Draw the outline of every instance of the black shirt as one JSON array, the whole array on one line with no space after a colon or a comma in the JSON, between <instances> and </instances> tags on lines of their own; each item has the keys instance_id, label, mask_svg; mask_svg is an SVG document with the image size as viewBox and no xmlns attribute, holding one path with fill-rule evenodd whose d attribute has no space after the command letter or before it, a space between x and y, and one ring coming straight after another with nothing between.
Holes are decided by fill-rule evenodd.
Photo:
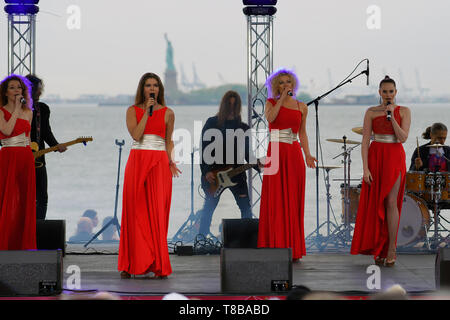
<instances>
[{"instance_id":1,"label":"black shirt","mask_svg":"<svg viewBox=\"0 0 450 320\"><path fill-rule=\"evenodd\" d=\"M237 119L225 121L223 126L219 127L218 122L218 116L208 118L202 130L201 141L201 161L200 165L203 177L208 172L217 169L226 165L233 165L234 168L244 164L245 162L257 165L256 159L250 151L250 144L251 134L250 127L246 124ZM234 150L234 157L228 153ZM227 143L230 143L229 150L227 150ZM256 165L255 170L260 171ZM228 141L233 138L233 142Z\"/></svg>"},{"instance_id":2,"label":"black shirt","mask_svg":"<svg viewBox=\"0 0 450 320\"><path fill-rule=\"evenodd\" d=\"M34 105L33 117L30 136L32 142L37 142L39 146L39 150L45 149L45 143L51 147L58 145L58 143L52 132L49 119L50 117L50 109L46 103L39 102ZM37 140L37 130L38 112L40 115L40 136L39 143ZM45 155L41 157L40 156L39 161L45 164Z\"/></svg>"},{"instance_id":3,"label":"black shirt","mask_svg":"<svg viewBox=\"0 0 450 320\"><path fill-rule=\"evenodd\" d=\"M411 160L410 171L428 171L429 169L429 163L430 149L432 148L426 147L432 143L428 143L419 147L420 157L423 163L422 167L418 169L416 169L415 164L415 160L417 157L417 147L413 152ZM444 151L444 156L448 159L450 159L450 148L449 146L445 146L443 147ZM447 170L449 170L450 168L450 161L447 160Z\"/></svg>"}]
</instances>

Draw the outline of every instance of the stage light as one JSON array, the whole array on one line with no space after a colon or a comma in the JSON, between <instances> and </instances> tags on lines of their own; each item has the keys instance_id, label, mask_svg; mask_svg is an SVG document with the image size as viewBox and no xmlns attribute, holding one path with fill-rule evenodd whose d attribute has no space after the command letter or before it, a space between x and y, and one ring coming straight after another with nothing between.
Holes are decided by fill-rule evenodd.
<instances>
[{"instance_id":1,"label":"stage light","mask_svg":"<svg viewBox=\"0 0 450 320\"><path fill-rule=\"evenodd\" d=\"M6 5L4 9L6 13L10 14L23 15L30 14L34 15L38 13L40 8L36 5L39 3L39 0L5 0L5 3L9 4L7 5Z\"/></svg>"},{"instance_id":2,"label":"stage light","mask_svg":"<svg viewBox=\"0 0 450 320\"><path fill-rule=\"evenodd\" d=\"M277 0L243 0L243 4L246 6L274 6L277 4Z\"/></svg>"},{"instance_id":3,"label":"stage light","mask_svg":"<svg viewBox=\"0 0 450 320\"><path fill-rule=\"evenodd\" d=\"M247 7L244 7L243 11L245 15L250 16L270 16L274 15L277 11L275 7L276 3L277 5L277 0L243 0L243 4Z\"/></svg>"}]
</instances>

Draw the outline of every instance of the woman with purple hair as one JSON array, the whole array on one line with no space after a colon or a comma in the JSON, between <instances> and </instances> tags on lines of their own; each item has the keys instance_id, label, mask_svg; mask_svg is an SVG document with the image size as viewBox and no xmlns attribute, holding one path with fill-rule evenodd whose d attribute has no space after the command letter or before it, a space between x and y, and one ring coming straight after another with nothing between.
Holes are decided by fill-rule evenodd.
<instances>
[{"instance_id":1,"label":"woman with purple hair","mask_svg":"<svg viewBox=\"0 0 450 320\"><path fill-rule=\"evenodd\" d=\"M31 87L27 79L16 75L11 75L3 80L0 85L0 139L2 146L0 150L0 250L23 250L36 249L36 208L35 173L34 158L30 146L30 135L32 118L33 114L32 109Z\"/></svg>"},{"instance_id":2,"label":"woman with purple hair","mask_svg":"<svg viewBox=\"0 0 450 320\"><path fill-rule=\"evenodd\" d=\"M289 70L282 69L275 72L267 79L266 84L269 94L269 98L265 106L265 116L269 123L270 136L262 187L259 223L258 247L281 248L292 248L293 261L296 261L306 254L304 235L304 209L306 164L310 168L315 168L316 159L310 154L308 139L306 131L307 106L295 98L299 83L295 73ZM303 157L302 148L305 156Z\"/></svg>"}]
</instances>

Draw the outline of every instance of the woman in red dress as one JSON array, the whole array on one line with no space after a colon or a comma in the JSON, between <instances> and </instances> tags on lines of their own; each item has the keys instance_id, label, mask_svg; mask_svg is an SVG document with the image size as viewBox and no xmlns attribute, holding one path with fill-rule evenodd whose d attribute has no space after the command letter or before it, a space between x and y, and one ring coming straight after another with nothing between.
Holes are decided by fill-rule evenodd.
<instances>
[{"instance_id":1,"label":"woman in red dress","mask_svg":"<svg viewBox=\"0 0 450 320\"><path fill-rule=\"evenodd\" d=\"M172 273L167 244L167 238L172 189L172 178L180 173L172 159L173 145L172 136L174 125L174 112L169 108L165 106L164 87L158 75L152 73L148 73L143 75L139 83L136 95L135 105L128 108L126 118L127 128L134 141L126 166L124 179L122 219L118 266L122 278L128 278L132 275L142 275L153 271L155 278L165 278Z\"/></svg>"},{"instance_id":2,"label":"woman in red dress","mask_svg":"<svg viewBox=\"0 0 450 320\"><path fill-rule=\"evenodd\" d=\"M25 250L36 249L36 210L35 171L34 158L30 146L30 135L33 112L32 111L31 86L26 79L16 75L11 75L2 81L0 85L1 102L0 113L0 136L2 147L0 151L0 250Z\"/></svg>"},{"instance_id":3,"label":"woman in red dress","mask_svg":"<svg viewBox=\"0 0 450 320\"><path fill-rule=\"evenodd\" d=\"M396 245L398 229L402 206L405 185L406 163L405 153L402 145L407 139L409 132L411 117L409 108L395 105L395 97L397 93L395 81L387 76L380 83L379 92L382 101L379 106L369 108L365 114L363 128L362 153L363 169L363 180L351 250L351 254L360 254L373 255L377 265L393 266L396 259ZM372 131L374 141L370 142Z\"/></svg>"},{"instance_id":4,"label":"woman in red dress","mask_svg":"<svg viewBox=\"0 0 450 320\"><path fill-rule=\"evenodd\" d=\"M293 260L297 260L306 254L304 235L304 222L305 176L305 162L302 152L302 148L305 155L307 167L315 168L315 158L311 156L306 131L307 107L304 103L300 102L295 99L298 82L296 75L290 70L282 69L273 73L266 82L269 94L269 98L265 107L265 116L269 123L270 137L263 179L259 220L258 247L279 248L292 248Z\"/></svg>"}]
</instances>

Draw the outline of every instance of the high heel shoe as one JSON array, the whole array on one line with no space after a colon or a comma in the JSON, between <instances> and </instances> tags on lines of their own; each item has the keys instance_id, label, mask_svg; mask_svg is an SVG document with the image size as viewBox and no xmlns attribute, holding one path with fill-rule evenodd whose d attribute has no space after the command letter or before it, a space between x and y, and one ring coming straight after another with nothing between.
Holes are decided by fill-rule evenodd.
<instances>
[{"instance_id":1,"label":"high heel shoe","mask_svg":"<svg viewBox=\"0 0 450 320\"><path fill-rule=\"evenodd\" d=\"M388 260L386 257L385 266L388 267L393 267L395 265L396 259L396 251L394 251L394 258L392 260Z\"/></svg>"},{"instance_id":2,"label":"high heel shoe","mask_svg":"<svg viewBox=\"0 0 450 320\"><path fill-rule=\"evenodd\" d=\"M128 272L124 271L123 270L120 274L121 279L130 279L131 277L131 276Z\"/></svg>"},{"instance_id":3,"label":"high heel shoe","mask_svg":"<svg viewBox=\"0 0 450 320\"><path fill-rule=\"evenodd\" d=\"M383 266L385 262L385 258L377 257L374 260L376 265L379 266Z\"/></svg>"},{"instance_id":4,"label":"high heel shoe","mask_svg":"<svg viewBox=\"0 0 450 320\"><path fill-rule=\"evenodd\" d=\"M385 265L387 267L392 267L394 266L396 261L396 257L392 260L387 260L386 258Z\"/></svg>"}]
</instances>

